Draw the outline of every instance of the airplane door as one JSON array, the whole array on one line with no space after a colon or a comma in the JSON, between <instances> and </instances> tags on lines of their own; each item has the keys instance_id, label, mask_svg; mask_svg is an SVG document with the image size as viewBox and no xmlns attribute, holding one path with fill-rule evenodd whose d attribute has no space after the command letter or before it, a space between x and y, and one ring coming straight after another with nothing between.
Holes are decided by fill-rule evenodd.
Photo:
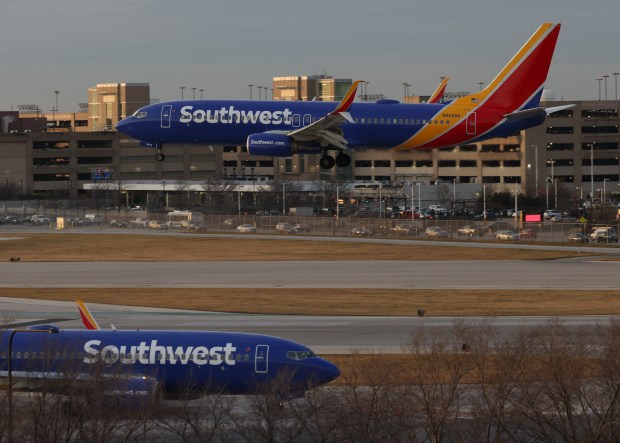
<instances>
[{"instance_id":1,"label":"airplane door","mask_svg":"<svg viewBox=\"0 0 620 443\"><path fill-rule=\"evenodd\" d=\"M268 373L268 363L269 345L257 345L255 355L255 373Z\"/></svg>"},{"instance_id":2,"label":"airplane door","mask_svg":"<svg viewBox=\"0 0 620 443\"><path fill-rule=\"evenodd\" d=\"M161 128L170 128L171 126L171 114L172 106L170 105L165 105L162 107L161 114Z\"/></svg>"},{"instance_id":3,"label":"airplane door","mask_svg":"<svg viewBox=\"0 0 620 443\"><path fill-rule=\"evenodd\" d=\"M305 114L303 117L303 125L304 127L311 124L312 120L312 118L310 114Z\"/></svg>"},{"instance_id":4,"label":"airplane door","mask_svg":"<svg viewBox=\"0 0 620 443\"><path fill-rule=\"evenodd\" d=\"M470 112L472 113L468 113L466 120L466 133L471 135L475 135L476 133L476 113L474 112Z\"/></svg>"}]
</instances>

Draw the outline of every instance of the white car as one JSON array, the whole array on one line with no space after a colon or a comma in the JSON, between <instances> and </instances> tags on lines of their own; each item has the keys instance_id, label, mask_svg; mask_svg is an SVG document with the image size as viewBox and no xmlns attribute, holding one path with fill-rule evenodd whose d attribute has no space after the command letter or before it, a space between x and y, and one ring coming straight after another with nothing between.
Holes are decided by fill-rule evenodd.
<instances>
[{"instance_id":1,"label":"white car","mask_svg":"<svg viewBox=\"0 0 620 443\"><path fill-rule=\"evenodd\" d=\"M253 225L249 224L243 224L238 226L237 227L237 231L243 233L254 233L257 231L255 227Z\"/></svg>"},{"instance_id":2,"label":"white car","mask_svg":"<svg viewBox=\"0 0 620 443\"><path fill-rule=\"evenodd\" d=\"M543 217L545 220L549 220L555 217L559 217L561 220L562 215L561 211L555 210L546 210L543 215Z\"/></svg>"},{"instance_id":3,"label":"white car","mask_svg":"<svg viewBox=\"0 0 620 443\"><path fill-rule=\"evenodd\" d=\"M508 230L502 230L496 232L495 236L497 240L519 240L520 236L518 233Z\"/></svg>"}]
</instances>

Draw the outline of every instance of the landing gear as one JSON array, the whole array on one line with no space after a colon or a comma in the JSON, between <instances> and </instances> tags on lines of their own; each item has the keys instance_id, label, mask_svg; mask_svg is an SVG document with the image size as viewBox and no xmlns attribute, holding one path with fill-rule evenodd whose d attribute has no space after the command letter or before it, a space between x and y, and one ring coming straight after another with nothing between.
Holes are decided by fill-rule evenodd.
<instances>
[{"instance_id":1,"label":"landing gear","mask_svg":"<svg viewBox=\"0 0 620 443\"><path fill-rule=\"evenodd\" d=\"M325 154L321 156L319 163L321 168L324 169L332 169L336 163L336 160L332 156Z\"/></svg>"},{"instance_id":2,"label":"landing gear","mask_svg":"<svg viewBox=\"0 0 620 443\"><path fill-rule=\"evenodd\" d=\"M162 150L158 150L158 153L156 155L156 161L160 162L164 161L165 157L165 155L160 151Z\"/></svg>"},{"instance_id":3,"label":"landing gear","mask_svg":"<svg viewBox=\"0 0 620 443\"><path fill-rule=\"evenodd\" d=\"M340 167L346 167L350 165L351 161L351 157L348 155L341 152L337 155L337 156L335 160L337 166Z\"/></svg>"}]
</instances>

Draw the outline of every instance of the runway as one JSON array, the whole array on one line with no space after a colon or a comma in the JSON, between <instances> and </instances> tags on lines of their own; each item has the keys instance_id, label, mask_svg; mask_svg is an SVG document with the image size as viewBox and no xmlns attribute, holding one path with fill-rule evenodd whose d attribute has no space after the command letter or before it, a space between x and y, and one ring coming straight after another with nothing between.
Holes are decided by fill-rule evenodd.
<instances>
[{"instance_id":1,"label":"runway","mask_svg":"<svg viewBox=\"0 0 620 443\"><path fill-rule=\"evenodd\" d=\"M270 315L227 314L199 311L133 307L88 303L89 308L103 329L113 326L119 329L158 329L235 331L273 335L294 340L307 345L317 352L323 354L334 354L358 352L402 353L412 342L413 335L425 332L433 339L450 333L457 322L462 321L468 325L491 324L502 338L508 340L517 335L522 327L542 326L551 320L547 317L502 317L494 318L472 317L459 320L451 317L382 317ZM53 323L62 328L83 328L76 304L71 302L43 301L0 297L3 317L0 322L13 327L26 327L32 323ZM574 316L560 318L561 322L569 326L587 325L592 326L612 320L620 320L620 316Z\"/></svg>"},{"instance_id":2,"label":"runway","mask_svg":"<svg viewBox=\"0 0 620 443\"><path fill-rule=\"evenodd\" d=\"M0 262L0 287L30 288L83 287L140 287L229 288L405 288L428 289L553 289L614 290L620 287L620 261L597 261L590 258L578 259L526 261L497 260L455 261L373 261L225 261L201 262Z\"/></svg>"}]
</instances>

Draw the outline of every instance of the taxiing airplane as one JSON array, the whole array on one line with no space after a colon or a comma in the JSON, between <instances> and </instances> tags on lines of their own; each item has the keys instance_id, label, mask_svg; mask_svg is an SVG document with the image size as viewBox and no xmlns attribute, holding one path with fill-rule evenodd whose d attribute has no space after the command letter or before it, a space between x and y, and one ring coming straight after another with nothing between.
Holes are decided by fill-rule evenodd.
<instances>
[{"instance_id":1,"label":"taxiing airplane","mask_svg":"<svg viewBox=\"0 0 620 443\"><path fill-rule=\"evenodd\" d=\"M327 170L336 165L343 167L350 165L349 150L386 149L402 151L442 148L516 134L521 130L541 124L549 113L563 109L569 106L547 109L540 107L540 100L560 29L560 24L544 23L532 36L493 80L481 91L444 103L402 104L397 101L384 99L373 103L353 103L359 81L355 81L340 103L334 108L333 103L323 102L200 100L173 101L145 106L115 125L119 131L140 141L142 145L156 148L158 161L164 160L163 147L167 144L246 145L250 155L277 157L290 157L295 154L321 153L320 167ZM336 157L329 155L329 151L337 151Z\"/></svg>"},{"instance_id":2,"label":"taxiing airplane","mask_svg":"<svg viewBox=\"0 0 620 443\"><path fill-rule=\"evenodd\" d=\"M307 347L293 341L266 335L232 332L140 330L101 330L84 305L80 302L80 313L87 330L65 330L53 325L37 325L26 330L10 329L0 332L0 376L9 378L21 387L36 390L44 380L65 379L88 381L95 374L110 378L110 385L105 394L128 400L151 399L163 394L164 398L176 398L213 392L231 394L256 394L282 376L289 396L301 395L308 389L328 383L340 375L339 369L332 363L319 357Z\"/></svg>"}]
</instances>

